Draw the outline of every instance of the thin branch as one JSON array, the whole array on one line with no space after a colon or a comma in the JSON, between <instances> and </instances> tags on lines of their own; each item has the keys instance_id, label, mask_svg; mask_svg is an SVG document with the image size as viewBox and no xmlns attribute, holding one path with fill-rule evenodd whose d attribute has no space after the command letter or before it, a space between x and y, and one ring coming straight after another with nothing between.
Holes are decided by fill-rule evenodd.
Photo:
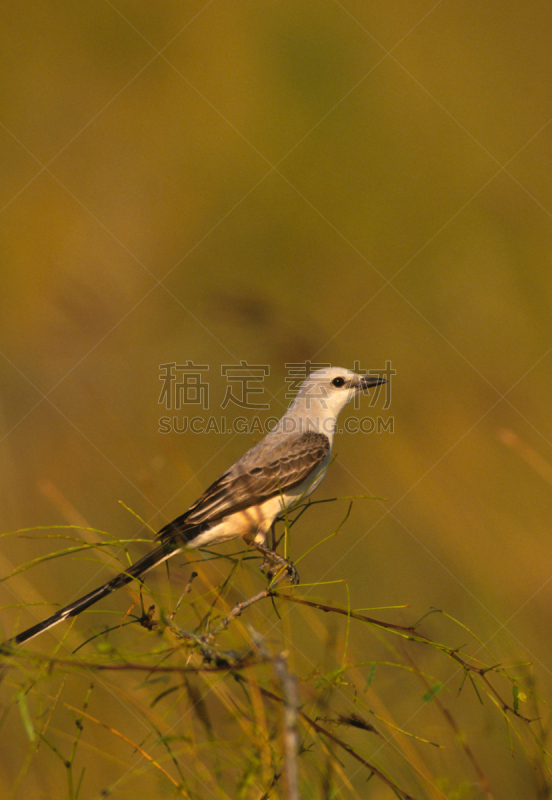
<instances>
[{"instance_id":1,"label":"thin branch","mask_svg":"<svg viewBox=\"0 0 552 800\"><path fill-rule=\"evenodd\" d=\"M386 784L396 793L405 800L415 800L415 798L403 790L376 767L361 756L348 744L322 726L303 711L299 709L298 714L309 726L341 748L368 769L376 776ZM239 679L248 684L256 685L263 695L281 704L284 703L284 699L263 687L260 687L251 680L242 675Z\"/></svg>"},{"instance_id":2,"label":"thin branch","mask_svg":"<svg viewBox=\"0 0 552 800\"><path fill-rule=\"evenodd\" d=\"M461 656L457 650L437 642L419 633L412 627L403 626L378 620L350 610L332 606L286 594L271 591L271 595L295 603L319 609L325 612L333 612L389 630L393 631L403 636L407 639L436 647L458 663L464 671L476 674L496 701L503 712L509 712L529 725L533 720L522 715L505 701L486 676L488 672L496 672L499 665L487 666L477 666Z\"/></svg>"},{"instance_id":3,"label":"thin branch","mask_svg":"<svg viewBox=\"0 0 552 800\"><path fill-rule=\"evenodd\" d=\"M282 688L284 710L283 715L283 742L285 783L287 794L287 800L300 800L298 760L299 742L299 736L297 728L299 709L299 696L296 676L289 672L285 656L281 654L272 658L273 667Z\"/></svg>"}]
</instances>

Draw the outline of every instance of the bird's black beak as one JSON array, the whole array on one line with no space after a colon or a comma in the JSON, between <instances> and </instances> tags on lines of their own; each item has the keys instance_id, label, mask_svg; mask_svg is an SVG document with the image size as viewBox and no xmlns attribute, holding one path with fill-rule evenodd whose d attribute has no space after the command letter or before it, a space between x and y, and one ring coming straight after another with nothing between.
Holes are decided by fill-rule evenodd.
<instances>
[{"instance_id":1,"label":"bird's black beak","mask_svg":"<svg viewBox=\"0 0 552 800\"><path fill-rule=\"evenodd\" d=\"M361 377L360 381L358 386L359 390L365 390L378 385L384 384L387 382L386 379L375 376L366 375Z\"/></svg>"}]
</instances>

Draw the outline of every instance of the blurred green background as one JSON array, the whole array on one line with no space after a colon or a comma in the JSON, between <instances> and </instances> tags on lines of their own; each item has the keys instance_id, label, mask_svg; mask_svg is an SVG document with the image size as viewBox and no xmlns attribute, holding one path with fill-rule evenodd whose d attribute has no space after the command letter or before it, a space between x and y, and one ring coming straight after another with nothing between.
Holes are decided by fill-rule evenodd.
<instances>
[{"instance_id":1,"label":"blurred green background","mask_svg":"<svg viewBox=\"0 0 552 800\"><path fill-rule=\"evenodd\" d=\"M552 106L552 14L549 3L328 1L257 3L245 0L147 3L97 0L85 3L4 3L0 28L1 140L0 229L3 270L0 323L2 531L81 522L119 537L147 536L140 522L118 504L120 499L156 529L178 514L254 442L253 435L159 433L159 364L190 361L208 365L212 412L218 416L226 385L220 366L245 362L270 366L261 416L284 413L286 363L310 361L395 370L389 411L366 401L365 413L394 419L393 433L343 434L335 441L338 458L317 496L375 494L384 501L358 501L339 538L300 562L303 582L348 578L353 607L411 606L389 617L408 624L433 606L447 610L489 644L500 662L532 662L540 694L552 698L551 599L552 588L551 485ZM42 600L64 604L113 573L90 560L65 558L1 585L2 606ZM481 724L481 736L501 739L491 770L497 797L540 797L530 769L504 757L505 734L496 719ZM307 514L293 536L295 558L336 527L347 508L344 503ZM64 546L64 541L9 536L2 539L2 572ZM2 733L3 781L9 787L20 766L17 754L26 736L17 717ZM3 610L2 623L6 635L47 615L49 608ZM42 797L38 775L31 772L19 791ZM47 797L55 795L57 774L53 765ZM257 413L229 407L227 415ZM465 643L457 630L451 646Z\"/></svg>"}]
</instances>

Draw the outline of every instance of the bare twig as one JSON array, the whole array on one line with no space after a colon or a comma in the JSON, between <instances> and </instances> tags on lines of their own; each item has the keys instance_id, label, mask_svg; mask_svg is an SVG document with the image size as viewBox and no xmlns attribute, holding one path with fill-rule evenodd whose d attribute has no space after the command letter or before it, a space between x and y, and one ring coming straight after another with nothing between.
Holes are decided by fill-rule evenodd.
<instances>
[{"instance_id":1,"label":"bare twig","mask_svg":"<svg viewBox=\"0 0 552 800\"><path fill-rule=\"evenodd\" d=\"M198 572L192 571L186 586L183 591L172 612L170 613L169 618L172 620L177 612L186 594L188 594L191 590L191 586L194 579L198 576Z\"/></svg>"},{"instance_id":2,"label":"bare twig","mask_svg":"<svg viewBox=\"0 0 552 800\"><path fill-rule=\"evenodd\" d=\"M295 603L319 609L326 612L331 612L347 616L397 633L410 640L435 647L445 653L459 664L465 673L473 673L477 675L503 712L509 712L524 722L529 725L533 720L522 715L506 702L488 679L487 674L492 671L496 672L499 665L489 666L479 666L467 660L455 649L434 641L416 631L414 627L403 626L369 617L351 610L327 605L291 595L271 591L270 595Z\"/></svg>"},{"instance_id":3,"label":"bare twig","mask_svg":"<svg viewBox=\"0 0 552 800\"><path fill-rule=\"evenodd\" d=\"M245 600L238 603L233 607L225 618L221 620L219 624L212 630L208 634L210 641L221 632L227 628L231 621L233 619L241 614L244 609L263 599L270 597L272 593L272 589L264 589L255 595Z\"/></svg>"},{"instance_id":4,"label":"bare twig","mask_svg":"<svg viewBox=\"0 0 552 800\"><path fill-rule=\"evenodd\" d=\"M282 701L284 706L283 717L283 742L285 783L287 795L287 800L300 800L298 763L299 737L297 728L299 708L299 697L296 676L289 672L285 656L281 654L272 658L273 667L282 688Z\"/></svg>"},{"instance_id":5,"label":"bare twig","mask_svg":"<svg viewBox=\"0 0 552 800\"><path fill-rule=\"evenodd\" d=\"M322 726L303 711L299 709L298 712L299 717L320 734L329 739L345 751L369 770L387 785L399 796L405 800L415 800L415 798L403 790L376 767L361 756L348 744ZM283 698L268 690L263 687L258 687L262 694L276 702L280 703L284 702ZM242 675L240 679L246 683L253 685L254 682Z\"/></svg>"}]
</instances>

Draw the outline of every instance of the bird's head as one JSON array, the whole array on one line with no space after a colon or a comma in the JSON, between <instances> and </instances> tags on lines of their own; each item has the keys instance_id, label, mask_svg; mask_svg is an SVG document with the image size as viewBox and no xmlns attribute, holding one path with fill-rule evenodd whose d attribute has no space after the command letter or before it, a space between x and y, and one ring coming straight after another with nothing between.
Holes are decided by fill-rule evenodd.
<instances>
[{"instance_id":1,"label":"bird's head","mask_svg":"<svg viewBox=\"0 0 552 800\"><path fill-rule=\"evenodd\" d=\"M342 410L356 395L365 390L386 382L384 378L368 375L360 375L350 370L339 367L327 367L313 372L304 380L299 389L295 402L300 401L306 411L321 412L323 416L336 418Z\"/></svg>"}]
</instances>

